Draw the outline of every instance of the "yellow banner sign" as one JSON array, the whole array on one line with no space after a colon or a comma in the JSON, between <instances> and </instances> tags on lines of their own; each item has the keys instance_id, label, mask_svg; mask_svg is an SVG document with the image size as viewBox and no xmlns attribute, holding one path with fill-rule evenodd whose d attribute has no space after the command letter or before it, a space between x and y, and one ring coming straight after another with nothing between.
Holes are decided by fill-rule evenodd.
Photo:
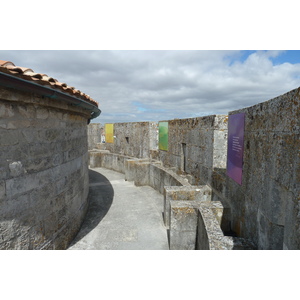
<instances>
[{"instance_id":1,"label":"yellow banner sign","mask_svg":"<svg viewBox=\"0 0 300 300\"><path fill-rule=\"evenodd\" d=\"M114 124L105 124L105 137L106 143L114 143Z\"/></svg>"}]
</instances>

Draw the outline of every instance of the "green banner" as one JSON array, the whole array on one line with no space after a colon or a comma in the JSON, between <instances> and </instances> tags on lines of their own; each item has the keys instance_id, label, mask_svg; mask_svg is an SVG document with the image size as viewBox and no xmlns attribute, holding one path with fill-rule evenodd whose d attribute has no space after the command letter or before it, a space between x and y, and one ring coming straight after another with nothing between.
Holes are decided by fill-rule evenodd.
<instances>
[{"instance_id":1,"label":"green banner","mask_svg":"<svg viewBox=\"0 0 300 300\"><path fill-rule=\"evenodd\" d=\"M161 150L168 151L168 122L159 122L159 149Z\"/></svg>"}]
</instances>

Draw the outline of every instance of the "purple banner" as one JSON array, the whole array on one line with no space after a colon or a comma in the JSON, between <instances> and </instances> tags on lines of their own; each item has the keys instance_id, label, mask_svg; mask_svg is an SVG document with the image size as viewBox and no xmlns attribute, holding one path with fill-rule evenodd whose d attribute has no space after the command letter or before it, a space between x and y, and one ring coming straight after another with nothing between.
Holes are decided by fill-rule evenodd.
<instances>
[{"instance_id":1,"label":"purple banner","mask_svg":"<svg viewBox=\"0 0 300 300\"><path fill-rule=\"evenodd\" d=\"M242 185L243 160L244 144L244 137L245 117L245 113L239 113L241 114L229 115L228 124L228 140L227 163L227 175L239 184Z\"/></svg>"}]
</instances>

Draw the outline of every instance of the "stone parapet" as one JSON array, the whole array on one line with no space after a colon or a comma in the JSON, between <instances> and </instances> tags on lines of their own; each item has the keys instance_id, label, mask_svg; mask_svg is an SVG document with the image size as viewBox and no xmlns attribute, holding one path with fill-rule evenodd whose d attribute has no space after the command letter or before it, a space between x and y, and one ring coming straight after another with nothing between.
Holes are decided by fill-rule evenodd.
<instances>
[{"instance_id":1,"label":"stone parapet","mask_svg":"<svg viewBox=\"0 0 300 300\"><path fill-rule=\"evenodd\" d=\"M170 202L173 201L192 201L190 200L199 201L210 201L211 199L211 190L212 189L205 185L203 186L165 186L164 189L164 218L165 226L169 228L170 226Z\"/></svg>"},{"instance_id":2,"label":"stone parapet","mask_svg":"<svg viewBox=\"0 0 300 300\"><path fill-rule=\"evenodd\" d=\"M192 186L185 177L177 174L172 169L163 167L159 161L155 161L147 158L143 159L134 158L114 153L111 153L107 150L94 150L89 152L90 158L90 165L92 168L103 167L124 173L125 180L132 181L137 186L149 185L164 195L164 221L167 228L169 228L170 249L177 250L208 249L252 249L252 244L247 240L229 236L225 236L222 229L227 228L228 224L227 208L219 201L212 201L212 190L208 185Z\"/></svg>"}]
</instances>

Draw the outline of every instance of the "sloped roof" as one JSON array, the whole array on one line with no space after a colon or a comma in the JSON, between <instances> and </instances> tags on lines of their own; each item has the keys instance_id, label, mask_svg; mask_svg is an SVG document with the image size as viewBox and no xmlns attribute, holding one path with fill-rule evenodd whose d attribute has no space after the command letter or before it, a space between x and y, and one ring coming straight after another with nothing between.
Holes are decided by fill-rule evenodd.
<instances>
[{"instance_id":1,"label":"sloped roof","mask_svg":"<svg viewBox=\"0 0 300 300\"><path fill-rule=\"evenodd\" d=\"M77 89L59 81L45 74L35 73L32 69L24 67L15 66L12 62L8 61L0 60L0 72L1 72L33 82L38 84L52 88L54 90L59 90L59 91L70 95L88 102L98 107L98 103L89 96Z\"/></svg>"}]
</instances>

